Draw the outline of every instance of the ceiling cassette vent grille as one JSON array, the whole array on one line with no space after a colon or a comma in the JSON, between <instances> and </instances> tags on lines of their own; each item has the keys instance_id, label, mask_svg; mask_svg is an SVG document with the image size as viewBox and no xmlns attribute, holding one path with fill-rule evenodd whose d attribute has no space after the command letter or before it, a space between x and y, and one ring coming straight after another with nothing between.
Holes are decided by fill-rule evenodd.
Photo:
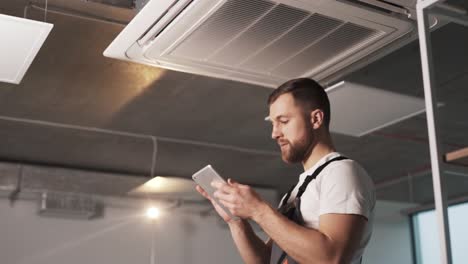
<instances>
[{"instance_id":1,"label":"ceiling cassette vent grille","mask_svg":"<svg viewBox=\"0 0 468 264\"><path fill-rule=\"evenodd\" d=\"M104 52L106 56L139 62L175 70L235 80L267 86L275 86L287 79L306 76L320 80L328 77L412 31L413 26L411 22L353 4L335 1L317 1L219 0L187 0L159 1L151 0Z\"/></svg>"}]
</instances>

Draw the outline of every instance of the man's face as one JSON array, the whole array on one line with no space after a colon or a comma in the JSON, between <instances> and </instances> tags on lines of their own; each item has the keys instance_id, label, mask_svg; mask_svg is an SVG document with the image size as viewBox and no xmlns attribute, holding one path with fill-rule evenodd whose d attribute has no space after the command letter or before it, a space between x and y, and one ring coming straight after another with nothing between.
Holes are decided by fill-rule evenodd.
<instances>
[{"instance_id":1,"label":"man's face","mask_svg":"<svg viewBox=\"0 0 468 264\"><path fill-rule=\"evenodd\" d=\"M278 97L270 106L270 111L269 118L272 123L272 138L276 140L281 149L282 158L285 162L290 163L303 162L310 153L314 139L314 131L310 122L310 118L299 105L295 103L294 98L289 92Z\"/></svg>"}]
</instances>

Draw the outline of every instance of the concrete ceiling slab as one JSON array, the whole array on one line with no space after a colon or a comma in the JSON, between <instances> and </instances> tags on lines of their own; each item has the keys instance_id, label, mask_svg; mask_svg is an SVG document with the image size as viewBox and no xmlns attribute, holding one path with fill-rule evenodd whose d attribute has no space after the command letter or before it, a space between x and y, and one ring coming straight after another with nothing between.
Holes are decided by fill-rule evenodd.
<instances>
[{"instance_id":1,"label":"concrete ceiling slab","mask_svg":"<svg viewBox=\"0 0 468 264\"><path fill-rule=\"evenodd\" d=\"M211 162L225 175L253 185L272 187L280 191L287 190L301 170L300 166L286 166L280 159L277 147L270 137L270 125L262 120L268 113L266 99L271 89L229 81L197 76L109 59L102 56L102 52L121 30L121 26L50 13L47 21L54 23L54 28L20 85L0 84L0 145L0 159L25 163L52 164L56 166L130 174L126 177L151 175L153 149L152 140L146 137L137 138L55 127L32 122L19 122L2 118L43 121L59 124L120 131L159 137L154 173L171 176L189 177L192 172ZM392 181L429 165L425 115L422 114L361 138L333 134L338 150L362 163L376 182ZM468 29L450 23L433 33L439 100L445 104L440 109L442 148L449 150L460 145L468 145L466 110L468 73ZM350 81L412 96L423 97L418 46L416 41L344 78ZM409 202L408 182L403 181L377 191L379 199ZM11 15L22 16L27 1L0 1L0 10ZM421 177L421 190L415 189L413 201L424 202L431 198L432 187ZM457 179L449 183L450 192L460 196L467 189L464 180ZM41 20L44 14L36 10L30 10L29 17ZM106 192L91 188L83 179L83 185L93 191Z\"/></svg>"}]
</instances>

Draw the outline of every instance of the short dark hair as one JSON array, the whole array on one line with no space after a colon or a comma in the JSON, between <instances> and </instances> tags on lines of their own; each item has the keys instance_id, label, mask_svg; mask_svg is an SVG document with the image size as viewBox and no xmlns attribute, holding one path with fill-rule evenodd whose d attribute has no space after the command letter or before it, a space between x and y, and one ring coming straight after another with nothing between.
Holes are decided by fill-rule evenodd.
<instances>
[{"instance_id":1,"label":"short dark hair","mask_svg":"<svg viewBox=\"0 0 468 264\"><path fill-rule=\"evenodd\" d=\"M325 90L321 85L314 80L309 78L296 78L298 79L293 79L286 82L281 85L272 92L268 98L268 105L270 105L275 101L282 95L287 93L291 93L296 102L300 103L305 109L311 111L317 109L321 109L324 114L324 122L327 129L329 128L330 120L330 104L329 99Z\"/></svg>"}]
</instances>

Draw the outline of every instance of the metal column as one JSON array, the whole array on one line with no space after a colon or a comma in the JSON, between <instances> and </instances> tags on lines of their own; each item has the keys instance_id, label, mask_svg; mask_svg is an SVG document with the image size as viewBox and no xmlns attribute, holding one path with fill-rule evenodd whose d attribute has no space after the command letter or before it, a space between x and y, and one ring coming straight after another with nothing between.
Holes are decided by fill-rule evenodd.
<instances>
[{"instance_id":1,"label":"metal column","mask_svg":"<svg viewBox=\"0 0 468 264\"><path fill-rule=\"evenodd\" d=\"M441 264L452 264L449 228L448 224L447 203L445 184L441 177L441 169L440 171L441 158L437 129L437 102L435 94L435 84L433 70L432 51L429 28L428 12L428 8L437 3L443 1L439 0L418 0L417 7L417 18L421 60L425 99L426 112L429 140L433 184L436 212L439 234L441 254Z\"/></svg>"}]
</instances>

